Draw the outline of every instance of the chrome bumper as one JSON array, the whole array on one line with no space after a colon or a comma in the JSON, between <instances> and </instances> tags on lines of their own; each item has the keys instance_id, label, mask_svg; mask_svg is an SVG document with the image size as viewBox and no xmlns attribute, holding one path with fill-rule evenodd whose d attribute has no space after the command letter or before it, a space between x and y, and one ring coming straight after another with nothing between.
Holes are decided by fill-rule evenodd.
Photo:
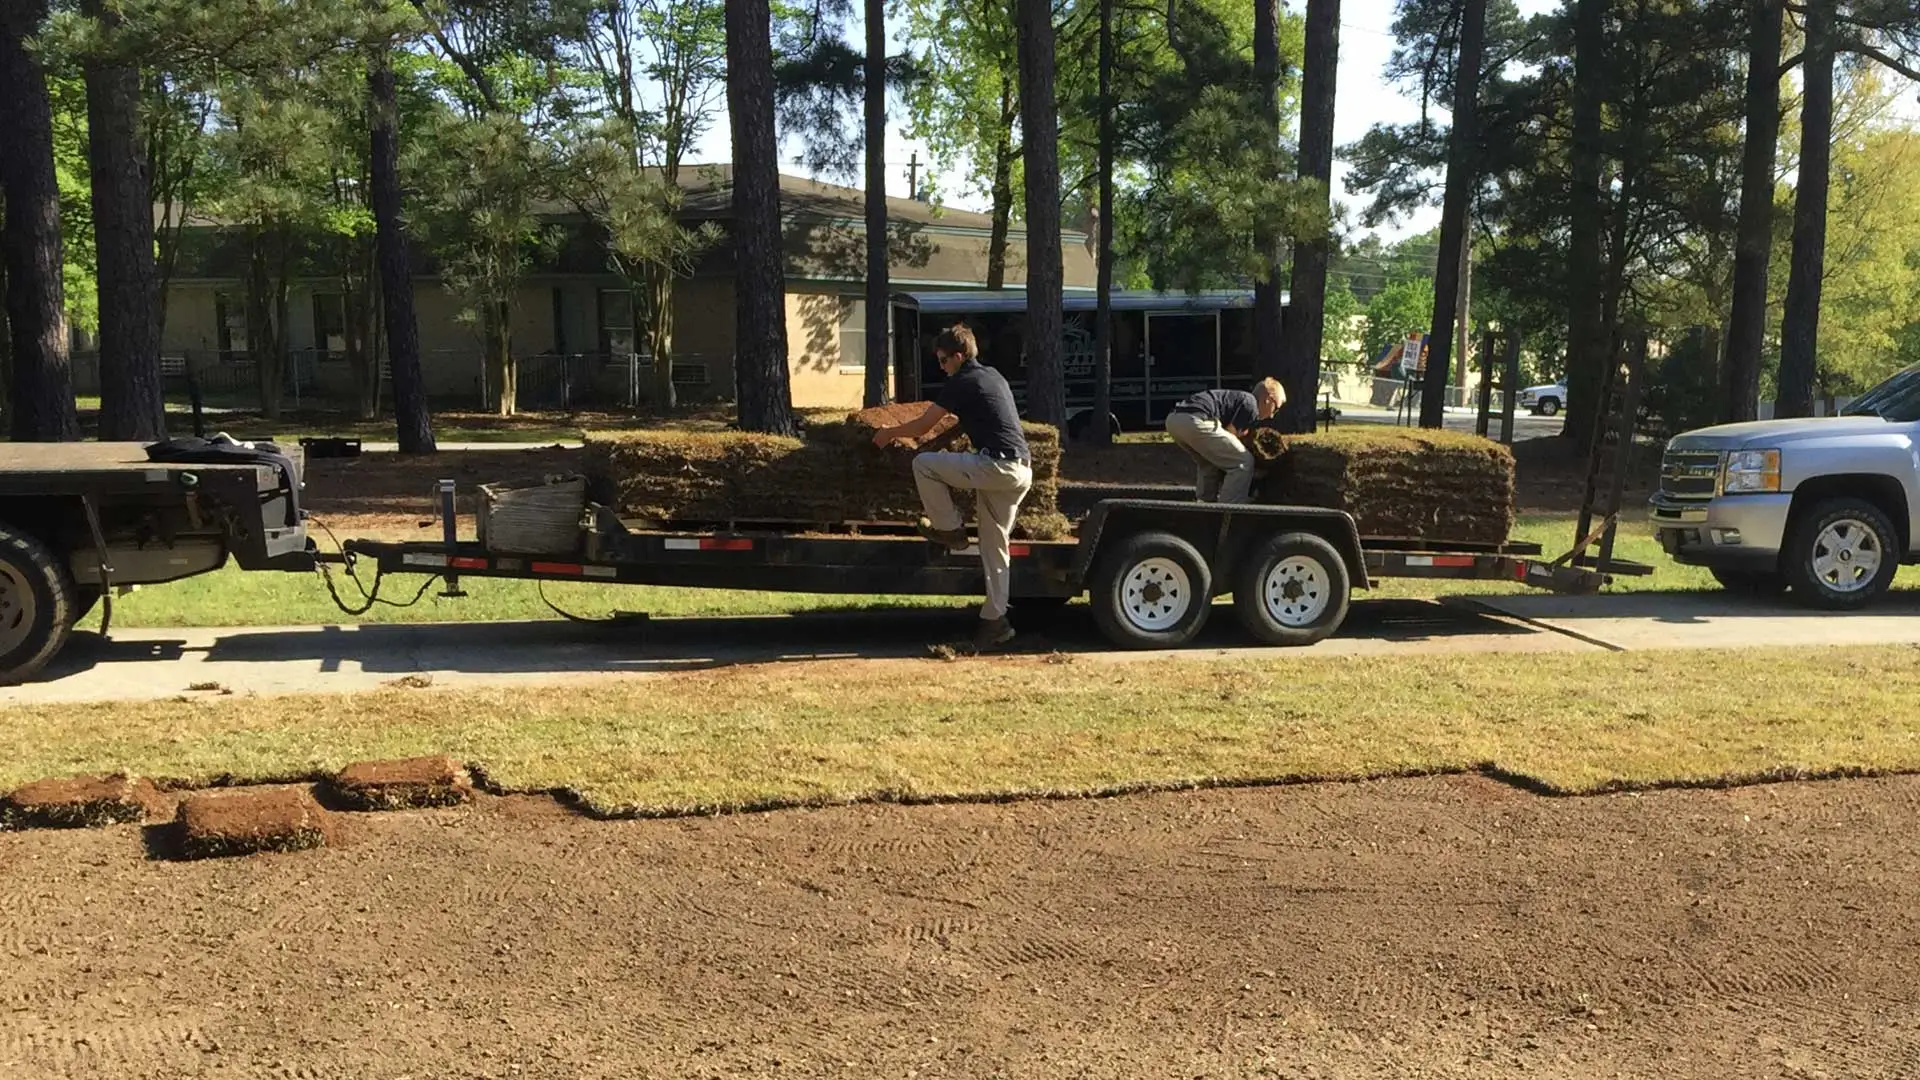
<instances>
[{"instance_id":1,"label":"chrome bumper","mask_svg":"<svg viewBox=\"0 0 1920 1080\"><path fill-rule=\"evenodd\" d=\"M1772 563L1783 545L1792 499L1791 493L1718 496L1709 500L1681 500L1657 493L1650 501L1650 518L1667 553L1679 562L1698 565L1735 565L1743 563Z\"/></svg>"}]
</instances>

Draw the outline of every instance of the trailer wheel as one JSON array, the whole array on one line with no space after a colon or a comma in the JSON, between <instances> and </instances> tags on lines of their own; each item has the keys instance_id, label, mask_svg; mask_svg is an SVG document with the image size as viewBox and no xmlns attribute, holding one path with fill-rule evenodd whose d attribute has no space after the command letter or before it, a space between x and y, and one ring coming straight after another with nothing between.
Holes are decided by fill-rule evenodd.
<instances>
[{"instance_id":1,"label":"trailer wheel","mask_svg":"<svg viewBox=\"0 0 1920 1080\"><path fill-rule=\"evenodd\" d=\"M1105 636L1116 645L1137 649L1178 647L1190 641L1205 624L1212 605L1212 576L1206 561L1189 542L1165 532L1145 532L1126 538L1102 561L1091 595L1096 620Z\"/></svg>"},{"instance_id":2,"label":"trailer wheel","mask_svg":"<svg viewBox=\"0 0 1920 1080\"><path fill-rule=\"evenodd\" d=\"M1344 559L1328 541L1312 533L1294 532L1277 535L1255 549L1240 567L1234 590L1234 603L1241 623L1254 637L1269 645L1306 646L1332 635L1343 622L1350 604L1350 577Z\"/></svg>"},{"instance_id":3,"label":"trailer wheel","mask_svg":"<svg viewBox=\"0 0 1920 1080\"><path fill-rule=\"evenodd\" d=\"M0 524L0 686L22 682L43 668L63 647L71 634L73 621L74 585L62 564L45 544L33 537Z\"/></svg>"}]
</instances>

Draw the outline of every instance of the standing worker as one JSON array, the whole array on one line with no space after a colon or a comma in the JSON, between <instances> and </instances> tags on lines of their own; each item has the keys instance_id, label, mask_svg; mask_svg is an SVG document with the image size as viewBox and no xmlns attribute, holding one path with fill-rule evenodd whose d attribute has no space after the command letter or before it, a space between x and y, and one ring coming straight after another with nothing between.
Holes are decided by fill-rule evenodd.
<instances>
[{"instance_id":1,"label":"standing worker","mask_svg":"<svg viewBox=\"0 0 1920 1080\"><path fill-rule=\"evenodd\" d=\"M1194 394L1175 405L1164 426L1174 441L1194 459L1197 467L1196 497L1198 501L1240 505L1251 500L1254 458L1242 441L1256 422L1272 417L1286 399L1279 382L1268 377L1255 385L1253 392L1215 388Z\"/></svg>"},{"instance_id":2,"label":"standing worker","mask_svg":"<svg viewBox=\"0 0 1920 1080\"><path fill-rule=\"evenodd\" d=\"M967 536L951 492L966 489L976 492L978 543L985 579L985 598L974 642L981 651L1007 644L1015 634L1007 618L1010 588L1011 535L1017 511L1032 485L1031 457L1010 387L1002 374L978 362L976 338L968 327L958 324L941 332L934 344L936 358L947 379L936 398L917 419L876 432L872 441L881 448L899 439L916 439L928 433L951 414L974 448L972 453L920 453L913 460L915 482L928 516L920 522L920 534L957 552L967 547Z\"/></svg>"}]
</instances>

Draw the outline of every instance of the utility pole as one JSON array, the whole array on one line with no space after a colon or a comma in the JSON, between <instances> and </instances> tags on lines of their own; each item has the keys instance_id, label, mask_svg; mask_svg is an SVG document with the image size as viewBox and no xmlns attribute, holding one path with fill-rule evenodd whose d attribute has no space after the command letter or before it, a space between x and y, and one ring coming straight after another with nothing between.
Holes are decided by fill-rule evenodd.
<instances>
[{"instance_id":1,"label":"utility pole","mask_svg":"<svg viewBox=\"0 0 1920 1080\"><path fill-rule=\"evenodd\" d=\"M917 179L920 166L916 149L910 157L909 167L909 185L908 198L912 200L918 198L918 184Z\"/></svg>"}]
</instances>

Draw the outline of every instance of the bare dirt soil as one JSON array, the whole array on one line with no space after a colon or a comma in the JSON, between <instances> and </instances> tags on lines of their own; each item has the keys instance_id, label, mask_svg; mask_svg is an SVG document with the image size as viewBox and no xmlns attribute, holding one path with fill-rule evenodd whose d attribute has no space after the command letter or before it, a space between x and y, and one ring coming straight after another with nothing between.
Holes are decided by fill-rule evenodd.
<instances>
[{"instance_id":1,"label":"bare dirt soil","mask_svg":"<svg viewBox=\"0 0 1920 1080\"><path fill-rule=\"evenodd\" d=\"M466 808L344 817L333 849L189 864L149 859L140 828L0 834L0 1077L1087 1077L1913 1077L1920 1055L1920 777L1549 800L1474 776L994 806L864 807L693 820L593 822L540 798L483 798Z\"/></svg>"}]
</instances>

